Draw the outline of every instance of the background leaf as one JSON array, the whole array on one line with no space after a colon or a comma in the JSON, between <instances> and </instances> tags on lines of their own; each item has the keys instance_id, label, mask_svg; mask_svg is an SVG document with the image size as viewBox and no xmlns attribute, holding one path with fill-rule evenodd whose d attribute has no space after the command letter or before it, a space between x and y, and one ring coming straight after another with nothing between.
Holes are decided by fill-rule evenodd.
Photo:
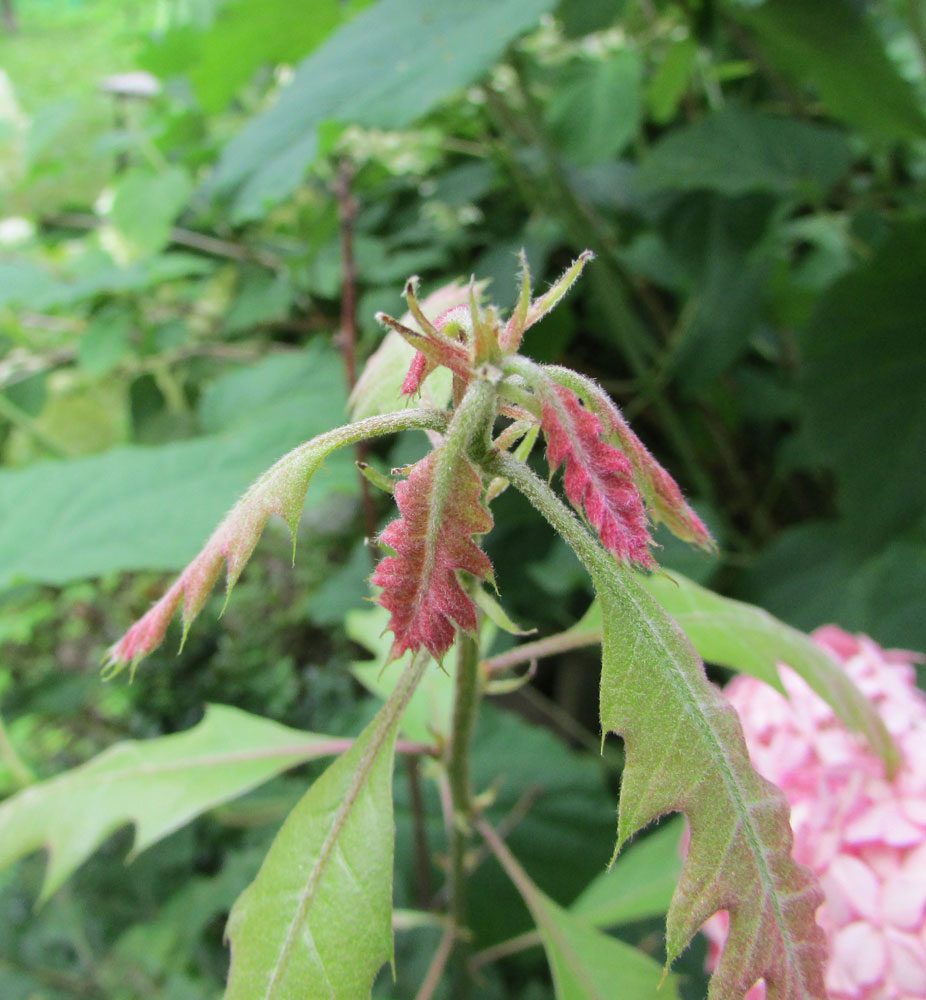
<instances>
[{"instance_id":1,"label":"background leaf","mask_svg":"<svg viewBox=\"0 0 926 1000\"><path fill-rule=\"evenodd\" d=\"M326 120L356 123L365 127L403 128L485 72L514 38L536 23L540 15L554 6L552 0L473 0L464 7L450 0L431 2L425 12L414 0L381 0L344 27L299 66L292 81L272 108L253 119L225 148L211 184L219 191L237 191L233 216L239 221L255 217L295 191L318 150L317 128Z\"/></svg>"},{"instance_id":2,"label":"background leaf","mask_svg":"<svg viewBox=\"0 0 926 1000\"><path fill-rule=\"evenodd\" d=\"M131 821L136 829L133 856L214 806L239 795L302 761L333 753L332 737L298 731L227 706L211 705L202 721L189 732L149 740L118 743L86 764L28 788L0 804L0 868L43 846L50 856L40 898L45 899L115 830Z\"/></svg>"},{"instance_id":3,"label":"background leaf","mask_svg":"<svg viewBox=\"0 0 926 1000\"><path fill-rule=\"evenodd\" d=\"M157 446L115 448L100 456L67 462L43 463L20 470L0 470L0 585L26 579L57 583L118 570L147 568L168 570L182 567L195 553L221 517L254 478L289 448L331 427L331 414L344 411L343 378L338 357L317 340L308 350L284 358L269 358L251 369L220 378L205 395L199 412L209 436ZM308 501L317 506L334 490L353 489L356 480L349 454L331 456Z\"/></svg>"},{"instance_id":4,"label":"background leaf","mask_svg":"<svg viewBox=\"0 0 926 1000\"><path fill-rule=\"evenodd\" d=\"M896 139L926 136L926 117L914 91L899 74L885 52L877 32L863 10L843 0L820 0L811 4L798 0L769 0L758 5L731 3L726 5L730 14L751 29L776 68L798 82L812 81L829 112L877 138Z\"/></svg>"},{"instance_id":5,"label":"background leaf","mask_svg":"<svg viewBox=\"0 0 926 1000\"><path fill-rule=\"evenodd\" d=\"M677 817L661 825L657 830L624 849L614 865L591 882L569 908L570 912L596 927L611 927L664 914L669 908L682 866L680 844L685 822Z\"/></svg>"},{"instance_id":6,"label":"background leaf","mask_svg":"<svg viewBox=\"0 0 926 1000\"><path fill-rule=\"evenodd\" d=\"M819 198L845 175L851 162L849 147L843 134L836 128L772 116L752 109L732 104L689 125L676 129L657 142L641 161L635 181L643 191L710 189L731 196L760 192Z\"/></svg>"}]
</instances>

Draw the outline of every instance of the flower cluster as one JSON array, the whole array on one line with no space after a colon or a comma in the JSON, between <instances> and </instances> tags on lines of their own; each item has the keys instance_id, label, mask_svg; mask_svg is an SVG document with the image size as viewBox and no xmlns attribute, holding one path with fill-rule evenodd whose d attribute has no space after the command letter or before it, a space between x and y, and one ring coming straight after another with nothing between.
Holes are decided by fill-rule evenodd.
<instances>
[{"instance_id":1,"label":"flower cluster","mask_svg":"<svg viewBox=\"0 0 926 1000\"><path fill-rule=\"evenodd\" d=\"M752 762L759 772L782 788L791 804L795 858L816 872L826 897L817 917L831 945L825 985L832 1000L905 1000L926 997L926 697L915 687L914 654L883 649L867 637L850 635L830 625L815 632L814 640L842 664L848 675L875 704L900 751L902 762L893 781L886 779L881 761L839 721L831 709L786 665L780 670L790 701L755 678L738 677L725 689L743 724ZM726 934L726 914L717 914L703 927L710 940L709 967L716 965ZM747 1000L764 1000L765 988L761 981L747 995Z\"/></svg>"}]
</instances>

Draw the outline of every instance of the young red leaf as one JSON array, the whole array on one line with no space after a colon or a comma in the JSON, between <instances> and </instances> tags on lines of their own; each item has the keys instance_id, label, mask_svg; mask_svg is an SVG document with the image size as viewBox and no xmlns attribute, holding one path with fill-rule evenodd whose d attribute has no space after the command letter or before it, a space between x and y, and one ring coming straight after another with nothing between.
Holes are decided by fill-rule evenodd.
<instances>
[{"instance_id":1,"label":"young red leaf","mask_svg":"<svg viewBox=\"0 0 926 1000\"><path fill-rule=\"evenodd\" d=\"M396 485L395 497L402 516L387 526L380 539L397 553L382 560L371 581L384 589L377 601L391 612L389 628L396 634L390 656L394 659L407 650L426 648L440 661L455 637L454 623L466 631L474 632L477 624L475 606L456 575L460 569L484 580L492 574L490 561L471 536L488 532L493 524L491 515L479 500L483 485L477 472L465 457L452 458L442 447L414 465L408 479Z\"/></svg>"},{"instance_id":2,"label":"young red leaf","mask_svg":"<svg viewBox=\"0 0 926 1000\"><path fill-rule=\"evenodd\" d=\"M310 479L328 454L337 448L374 436L412 428L444 429L447 416L439 411L416 409L388 415L371 417L321 435L292 450L256 480L216 529L202 550L186 568L159 601L108 651L106 665L114 672L129 664L133 666L161 644L170 621L182 604L184 635L204 605L225 564L227 592L231 592L271 515L281 516L294 535Z\"/></svg>"},{"instance_id":3,"label":"young red leaf","mask_svg":"<svg viewBox=\"0 0 926 1000\"><path fill-rule=\"evenodd\" d=\"M654 522L662 522L680 539L710 551L715 550L715 544L708 530L701 519L687 503L674 479L652 455L630 426L610 397L594 382L570 370L556 366L548 366L544 369L552 378L578 393L601 421L605 436L614 439L631 464L636 485Z\"/></svg>"},{"instance_id":4,"label":"young red leaf","mask_svg":"<svg viewBox=\"0 0 926 1000\"><path fill-rule=\"evenodd\" d=\"M575 509L583 509L607 549L622 561L634 563L646 569L656 565L649 551L651 541L643 499L636 485L631 462L623 453L602 438L602 423L595 414L585 409L576 394L562 385L548 383L539 390L542 409L541 425L547 440L547 459L553 474L565 462L564 489Z\"/></svg>"}]
</instances>

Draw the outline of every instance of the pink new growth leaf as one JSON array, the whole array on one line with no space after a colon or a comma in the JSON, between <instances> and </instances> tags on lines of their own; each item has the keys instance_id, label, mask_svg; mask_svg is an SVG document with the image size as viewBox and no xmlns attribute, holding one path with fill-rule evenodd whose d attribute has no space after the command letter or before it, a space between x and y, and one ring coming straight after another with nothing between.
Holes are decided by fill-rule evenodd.
<instances>
[{"instance_id":1,"label":"pink new growth leaf","mask_svg":"<svg viewBox=\"0 0 926 1000\"><path fill-rule=\"evenodd\" d=\"M547 459L553 474L565 462L564 486L567 497L576 509L583 509L607 549L620 560L648 568L656 565L649 551L651 541L643 499L635 483L633 465L623 453L602 438L602 423L595 414L584 408L576 394L564 386L550 383L540 393L542 412L541 425L547 440Z\"/></svg>"},{"instance_id":2,"label":"pink new growth leaf","mask_svg":"<svg viewBox=\"0 0 926 1000\"><path fill-rule=\"evenodd\" d=\"M632 467L634 480L653 521L663 523L680 539L711 551L715 549L715 544L708 530L701 519L685 500L675 480L656 460L630 426L610 397L593 381L567 369L549 365L545 370L555 380L563 380L567 385L575 389L602 422L605 437L614 440L629 460Z\"/></svg>"},{"instance_id":3,"label":"pink new growth leaf","mask_svg":"<svg viewBox=\"0 0 926 1000\"><path fill-rule=\"evenodd\" d=\"M184 635L204 605L222 570L226 565L226 591L230 594L272 514L282 517L294 535L304 504L309 481L328 454L338 448L375 436L413 428L443 430L447 420L446 415L434 410L416 409L368 418L323 434L293 449L256 480L212 534L202 550L186 568L165 594L108 652L106 665L113 673L129 663L133 666L160 645L173 615L182 604Z\"/></svg>"},{"instance_id":4,"label":"pink new growth leaf","mask_svg":"<svg viewBox=\"0 0 926 1000\"><path fill-rule=\"evenodd\" d=\"M484 580L492 574L490 562L471 536L488 532L493 525L492 517L480 501L482 485L479 475L467 459L460 459L449 468L450 481L438 483L436 474L442 455L439 449L415 464L408 479L396 485L395 497L402 516L387 526L380 539L398 553L382 559L371 581L384 590L377 600L392 613L389 626L395 635L390 658L396 658L406 651L427 648L439 661L455 640L454 622L466 631L474 632L477 624L475 606L456 576L460 569Z\"/></svg>"},{"instance_id":5,"label":"pink new growth leaf","mask_svg":"<svg viewBox=\"0 0 926 1000\"><path fill-rule=\"evenodd\" d=\"M108 651L107 664L117 669L127 664L135 664L159 646L176 611L182 605L184 636L207 600L222 570L226 564L226 589L230 594L272 514L280 515L294 533L304 502L309 479L324 455L308 453L305 461L298 461L307 446L301 446L282 459L257 480L216 529L201 551L186 568L160 600Z\"/></svg>"},{"instance_id":6,"label":"pink new growth leaf","mask_svg":"<svg viewBox=\"0 0 926 1000\"><path fill-rule=\"evenodd\" d=\"M825 983L831 1000L909 1000L926 997L926 698L917 688L912 654L883 650L866 636L853 636L831 626L819 630L813 638L841 664L849 675L875 705L901 752L902 764L893 780L887 780L882 763L862 740L850 733L829 707L787 666L779 668L789 699L752 677L737 677L725 690L742 720L750 755L758 771L781 787L790 801L795 857L817 873L826 897L817 917L831 945ZM728 929L725 915L717 915L703 927L712 942L708 962L713 965L721 954ZM764 1000L767 990L762 982L750 991L747 1000Z\"/></svg>"}]
</instances>

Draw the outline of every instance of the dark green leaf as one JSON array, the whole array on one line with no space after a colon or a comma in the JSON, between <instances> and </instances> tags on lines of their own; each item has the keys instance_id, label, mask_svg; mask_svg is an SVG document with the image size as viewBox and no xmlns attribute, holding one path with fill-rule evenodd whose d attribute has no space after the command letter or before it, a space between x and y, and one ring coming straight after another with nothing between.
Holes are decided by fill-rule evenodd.
<instances>
[{"instance_id":1,"label":"dark green leaf","mask_svg":"<svg viewBox=\"0 0 926 1000\"><path fill-rule=\"evenodd\" d=\"M832 115L858 127L873 136L890 139L909 139L926 136L926 116L912 88L898 73L885 51L877 32L865 14L856 6L843 0L769 0L759 5L728 4L729 13L752 30L774 66L799 84L809 84L816 89Z\"/></svg>"},{"instance_id":2,"label":"dark green leaf","mask_svg":"<svg viewBox=\"0 0 926 1000\"><path fill-rule=\"evenodd\" d=\"M300 64L293 80L272 108L252 119L224 151L211 184L223 193L236 189L235 218L241 220L255 217L294 192L317 153L317 129L323 121L332 119L378 128L402 128L486 72L512 40L536 23L554 5L553 0L472 0L464 6L454 0L436 0L424 8L414 0L382 0L335 33L324 45Z\"/></svg>"},{"instance_id":3,"label":"dark green leaf","mask_svg":"<svg viewBox=\"0 0 926 1000\"><path fill-rule=\"evenodd\" d=\"M851 521L861 545L883 544L918 518L926 505L926 465L923 446L926 441L926 296L922 279L926 271L926 220L900 226L869 260L837 281L822 298L802 339L805 361L801 384L807 431L822 463L836 472L840 506Z\"/></svg>"},{"instance_id":4,"label":"dark green leaf","mask_svg":"<svg viewBox=\"0 0 926 1000\"><path fill-rule=\"evenodd\" d=\"M668 133L640 161L637 183L645 191L710 189L731 197L752 192L765 192L808 199L818 199L845 175L851 162L849 147L844 135L837 129L769 115L732 104L691 125L683 126Z\"/></svg>"},{"instance_id":5,"label":"dark green leaf","mask_svg":"<svg viewBox=\"0 0 926 1000\"><path fill-rule=\"evenodd\" d=\"M624 48L599 58L578 59L566 64L557 78L549 107L552 134L564 152L578 164L589 165L609 159L622 150L636 135L640 121L642 106L641 87L643 64L640 54L631 48Z\"/></svg>"}]
</instances>

